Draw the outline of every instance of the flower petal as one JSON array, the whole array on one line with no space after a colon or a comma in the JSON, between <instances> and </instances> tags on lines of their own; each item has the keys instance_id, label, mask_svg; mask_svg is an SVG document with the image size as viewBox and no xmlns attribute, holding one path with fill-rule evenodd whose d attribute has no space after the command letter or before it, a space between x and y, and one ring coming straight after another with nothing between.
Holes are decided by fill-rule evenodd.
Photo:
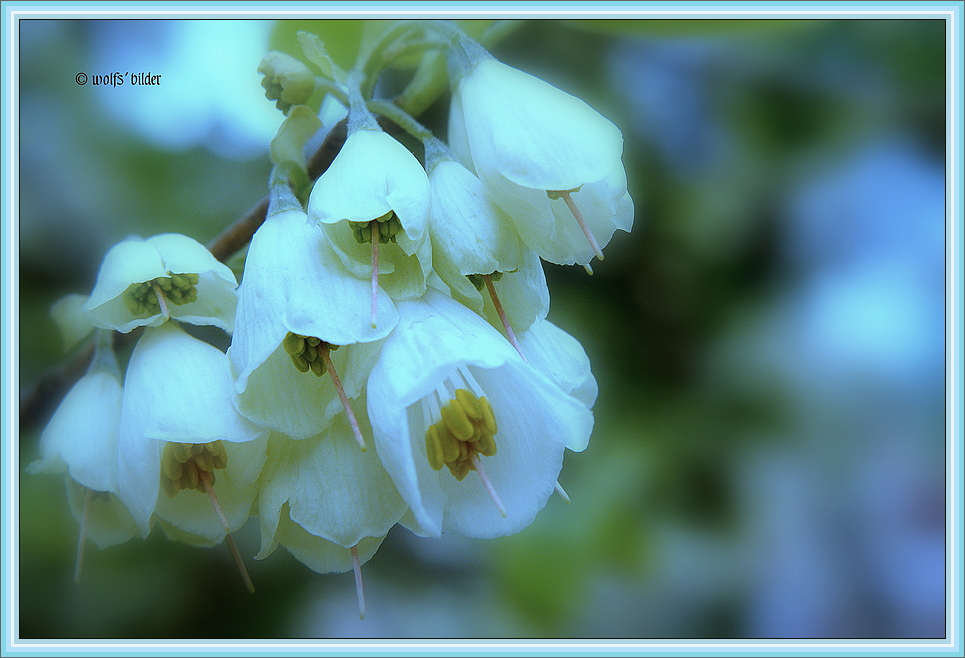
<instances>
[{"instance_id":1,"label":"flower petal","mask_svg":"<svg viewBox=\"0 0 965 658\"><path fill-rule=\"evenodd\" d=\"M279 515L283 504L287 501L292 519L312 534L348 548L357 544L366 537L383 536L402 517L406 507L374 451L362 452L353 437L346 417L344 413L337 416L333 425L323 433L310 439L297 441L278 435L274 436L270 450L270 459L262 481L259 505L260 514L263 518ZM362 415L363 434L372 435Z\"/></svg>"},{"instance_id":2,"label":"flower petal","mask_svg":"<svg viewBox=\"0 0 965 658\"><path fill-rule=\"evenodd\" d=\"M344 221L370 221L394 210L409 238L417 242L423 238L429 205L429 190L427 176L422 166L404 146L383 131L362 130L352 133L327 171L316 181L310 196L308 214L315 221L326 224Z\"/></svg>"},{"instance_id":3,"label":"flower petal","mask_svg":"<svg viewBox=\"0 0 965 658\"><path fill-rule=\"evenodd\" d=\"M232 532L241 528L247 521L258 493L257 483L266 458L267 439L263 437L244 443L227 442L222 444L227 455L227 467L214 471L215 481L212 488ZM173 498L166 495L159 495L155 512L158 517L182 531L199 538L192 543L207 546L215 545L224 539L226 532L214 509L213 504L206 492L190 489L185 489L178 492Z\"/></svg>"},{"instance_id":4,"label":"flower petal","mask_svg":"<svg viewBox=\"0 0 965 658\"><path fill-rule=\"evenodd\" d=\"M349 549L311 534L289 518L287 505L283 511L277 534L277 543L283 546L297 559L317 573L337 573L351 571L354 567L352 556ZM357 547L360 564L364 564L374 556L384 539L384 537L368 537L361 540Z\"/></svg>"},{"instance_id":5,"label":"flower petal","mask_svg":"<svg viewBox=\"0 0 965 658\"><path fill-rule=\"evenodd\" d=\"M593 418L586 406L563 391L535 369L527 365L494 329L466 308L439 293L430 290L422 301L399 303L400 323L385 341L380 359L369 378L368 409L379 456L411 511L420 533L439 534L446 526L471 536L490 537L513 533L528 525L554 489L565 445L590 432ZM447 471L433 471L429 465L424 437L428 422L420 402L463 367L475 377L491 404L499 430L496 436L497 454L483 459L490 478L506 504L507 518L502 517L475 475L458 483Z\"/></svg>"},{"instance_id":6,"label":"flower petal","mask_svg":"<svg viewBox=\"0 0 965 658\"><path fill-rule=\"evenodd\" d=\"M432 169L429 176L432 199L429 215L434 261L443 258L452 262L455 269L463 275L515 270L519 266L520 254L519 240L512 220L489 197L481 181L463 166L452 160L443 160Z\"/></svg>"},{"instance_id":7,"label":"flower petal","mask_svg":"<svg viewBox=\"0 0 965 658\"><path fill-rule=\"evenodd\" d=\"M603 178L621 158L623 146L622 135L616 127L581 100L537 78L492 59L483 59L457 86L465 121L465 129L477 173L496 172L518 185L540 190L568 190Z\"/></svg>"},{"instance_id":8,"label":"flower petal","mask_svg":"<svg viewBox=\"0 0 965 658\"><path fill-rule=\"evenodd\" d=\"M297 370L283 346L279 345L271 355L248 377L245 390L237 396L237 405L241 414L258 424L297 439L306 439L317 435L327 427L333 418L343 407L329 375L315 376L312 372L304 373ZM351 400L359 395L378 353L377 343L361 343L344 347L329 353L347 395Z\"/></svg>"},{"instance_id":9,"label":"flower petal","mask_svg":"<svg viewBox=\"0 0 965 658\"><path fill-rule=\"evenodd\" d=\"M127 508L117 495L101 492L92 493L87 514L86 536L100 549L126 542L139 534L139 529ZM85 508L89 489L69 477L67 483L68 503L73 517L81 524L85 514Z\"/></svg>"},{"instance_id":10,"label":"flower petal","mask_svg":"<svg viewBox=\"0 0 965 658\"><path fill-rule=\"evenodd\" d=\"M117 464L115 458L118 442L118 429L121 412L122 386L116 375L102 370L93 370L79 379L62 401L41 436L41 448L44 458L30 466L30 471L36 473L50 469L59 457L66 463L71 477L82 485L96 491L117 491Z\"/></svg>"},{"instance_id":11,"label":"flower petal","mask_svg":"<svg viewBox=\"0 0 965 658\"><path fill-rule=\"evenodd\" d=\"M121 412L119 448L119 493L144 531L157 500L163 442L202 443L217 441L242 442L253 440L266 433L235 411L234 401L235 393L231 380L226 356L215 348L190 336L174 324L169 323L145 333L136 346L128 366Z\"/></svg>"}]
</instances>

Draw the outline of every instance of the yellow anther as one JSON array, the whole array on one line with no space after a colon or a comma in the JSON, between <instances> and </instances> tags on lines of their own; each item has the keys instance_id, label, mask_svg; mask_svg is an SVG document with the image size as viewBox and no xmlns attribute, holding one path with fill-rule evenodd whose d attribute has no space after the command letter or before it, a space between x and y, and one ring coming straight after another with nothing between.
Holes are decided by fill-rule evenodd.
<instances>
[{"instance_id":1,"label":"yellow anther","mask_svg":"<svg viewBox=\"0 0 965 658\"><path fill-rule=\"evenodd\" d=\"M485 397L477 398L470 392L464 389L458 389L454 399L440 409L441 420L427 428L426 435L427 458L431 467L435 470L440 470L444 464L457 480L461 480L472 470L477 470L473 463L477 455L492 456L496 454L496 444L494 438L496 425L492 410Z\"/></svg>"},{"instance_id":2,"label":"yellow anther","mask_svg":"<svg viewBox=\"0 0 965 658\"><path fill-rule=\"evenodd\" d=\"M301 372L306 372L310 370L317 376L322 376L327 372L323 355L324 350L335 351L339 346L329 344L314 336L303 336L289 332L283 340L283 347L290 356L296 368Z\"/></svg>"},{"instance_id":3,"label":"yellow anther","mask_svg":"<svg viewBox=\"0 0 965 658\"><path fill-rule=\"evenodd\" d=\"M182 463L176 459L172 458L170 459L164 459L162 462L162 466L166 477L173 481L177 481L180 480L182 469Z\"/></svg>"},{"instance_id":4,"label":"yellow anther","mask_svg":"<svg viewBox=\"0 0 965 658\"><path fill-rule=\"evenodd\" d=\"M456 398L463 410L465 414L474 420L481 420L483 416L478 399L465 389L458 389L456 392Z\"/></svg>"},{"instance_id":5,"label":"yellow anther","mask_svg":"<svg viewBox=\"0 0 965 658\"><path fill-rule=\"evenodd\" d=\"M462 412L461 405L451 403L442 408L441 413L442 418L446 426L455 438L462 442L471 440L474 432L473 424L469 418Z\"/></svg>"},{"instance_id":6,"label":"yellow anther","mask_svg":"<svg viewBox=\"0 0 965 658\"><path fill-rule=\"evenodd\" d=\"M483 412L483 423L486 430L490 435L494 435L497 431L497 426L492 409L486 398L484 397L478 399Z\"/></svg>"},{"instance_id":7,"label":"yellow anther","mask_svg":"<svg viewBox=\"0 0 965 658\"><path fill-rule=\"evenodd\" d=\"M173 497L182 489L196 489L203 492L205 490L202 474L206 474L210 484L215 484L215 469L224 468L227 464L227 454L221 441L199 444L167 443L161 459L161 478L162 488L169 497Z\"/></svg>"},{"instance_id":8,"label":"yellow anther","mask_svg":"<svg viewBox=\"0 0 965 658\"><path fill-rule=\"evenodd\" d=\"M434 470L440 470L446 461L444 454L443 446L436 426L434 425L429 427L426 434L427 454L430 465Z\"/></svg>"}]
</instances>

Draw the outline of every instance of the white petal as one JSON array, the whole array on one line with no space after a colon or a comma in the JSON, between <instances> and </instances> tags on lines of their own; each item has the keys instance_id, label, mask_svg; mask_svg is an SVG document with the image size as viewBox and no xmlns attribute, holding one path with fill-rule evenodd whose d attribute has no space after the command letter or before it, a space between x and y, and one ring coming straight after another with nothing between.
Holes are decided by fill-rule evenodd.
<instances>
[{"instance_id":1,"label":"white petal","mask_svg":"<svg viewBox=\"0 0 965 658\"><path fill-rule=\"evenodd\" d=\"M499 281L493 281L493 286L511 326L517 334L526 330L536 321L545 318L549 308L549 293L546 283L541 261L534 251L525 250L518 272L506 272ZM485 316L492 326L503 332L502 324L488 290L484 288L481 293L485 309Z\"/></svg>"},{"instance_id":2,"label":"white petal","mask_svg":"<svg viewBox=\"0 0 965 658\"><path fill-rule=\"evenodd\" d=\"M86 536L100 549L126 542L139 534L139 529L127 508L116 495L100 492L92 495L87 513ZM69 477L67 481L68 501L72 515L79 523L83 523L88 489Z\"/></svg>"},{"instance_id":3,"label":"white petal","mask_svg":"<svg viewBox=\"0 0 965 658\"><path fill-rule=\"evenodd\" d=\"M245 443L222 443L228 456L226 468L215 470L215 481L212 488L232 532L241 528L247 521L258 492L257 483L265 461L267 438L261 438ZM185 489L180 491L171 499L165 494L159 495L155 513L162 519L181 530L202 539L205 545L214 545L225 537L226 532L215 512L213 504L206 492Z\"/></svg>"},{"instance_id":4,"label":"white petal","mask_svg":"<svg viewBox=\"0 0 965 658\"><path fill-rule=\"evenodd\" d=\"M66 463L71 477L84 486L97 491L117 491L117 462L118 428L121 410L122 386L115 375L98 369L83 376L66 395L41 436L42 461L30 466L31 473L50 469L59 456Z\"/></svg>"},{"instance_id":5,"label":"white petal","mask_svg":"<svg viewBox=\"0 0 965 658\"><path fill-rule=\"evenodd\" d=\"M592 417L585 405L567 394L540 373L526 364L494 329L460 304L438 293L429 292L423 302L399 303L400 323L384 344L380 359L369 379L369 414L379 456L413 514L414 520L422 533L437 534L448 526L470 536L489 537L513 533L530 523L555 487L565 445L590 432ZM456 372L458 366L468 367L491 402L499 429L496 436L497 455L482 460L507 508L507 517L503 519L474 473L459 483L445 470L437 472L429 467L424 438L427 421L418 402Z\"/></svg>"},{"instance_id":6,"label":"white petal","mask_svg":"<svg viewBox=\"0 0 965 658\"><path fill-rule=\"evenodd\" d=\"M237 413L234 406L235 391L231 380L226 356L215 348L188 335L172 323L147 331L135 348L128 366L121 412L119 449L119 493L144 531L156 503L159 488L160 462L164 442L205 443L220 440L235 442L250 441L264 434L262 430Z\"/></svg>"},{"instance_id":7,"label":"white petal","mask_svg":"<svg viewBox=\"0 0 965 658\"><path fill-rule=\"evenodd\" d=\"M311 534L289 518L287 514L282 516L278 531L278 543L283 546L297 559L317 573L337 573L351 571L354 567L350 549L328 541ZM368 537L360 541L357 547L360 564L364 564L373 557L384 539L384 537Z\"/></svg>"},{"instance_id":8,"label":"white petal","mask_svg":"<svg viewBox=\"0 0 965 658\"><path fill-rule=\"evenodd\" d=\"M626 188L625 170L620 166L605 179L585 185L580 191L572 194L571 198L584 217L586 223L601 249L607 245L616 229L627 231L631 230L633 219L633 204ZM548 261L559 264L588 263L595 255L575 217L562 198L550 202L551 207L556 219L556 233L552 241L541 241L540 255Z\"/></svg>"},{"instance_id":9,"label":"white petal","mask_svg":"<svg viewBox=\"0 0 965 658\"><path fill-rule=\"evenodd\" d=\"M216 259L209 250L198 242L182 234L168 233L157 235L149 238L145 241L155 248L160 255L167 272L178 274L189 273L201 274L207 272L212 273L233 288L238 284L230 268Z\"/></svg>"},{"instance_id":10,"label":"white petal","mask_svg":"<svg viewBox=\"0 0 965 658\"><path fill-rule=\"evenodd\" d=\"M492 59L487 59L478 63L460 84L461 99L468 139L477 173L496 171L512 182L527 187L544 190L567 190L604 178L621 157L623 145L622 136L616 127L582 101L537 78Z\"/></svg>"},{"instance_id":11,"label":"white petal","mask_svg":"<svg viewBox=\"0 0 965 658\"><path fill-rule=\"evenodd\" d=\"M122 332L127 332L137 326L148 325L160 318L160 314L144 318L134 318L120 297L131 284L147 281L167 274L163 261L155 248L141 238L131 238L117 244L109 250L99 271L95 287L84 308L91 314L95 326L115 329Z\"/></svg>"},{"instance_id":12,"label":"white petal","mask_svg":"<svg viewBox=\"0 0 965 658\"><path fill-rule=\"evenodd\" d=\"M427 277L431 267L431 243L427 238L416 244L407 241L398 233L399 243L378 244L379 272L379 286L393 299L412 299L421 296L425 290ZM339 223L322 225L322 229L333 250L346 271L370 285L372 265L372 248L370 243L361 244L357 242L351 229L345 221ZM409 245L411 253L403 249L403 245Z\"/></svg>"},{"instance_id":13,"label":"white petal","mask_svg":"<svg viewBox=\"0 0 965 658\"><path fill-rule=\"evenodd\" d=\"M63 297L53 304L51 308L51 315L61 331L65 346L65 351L69 350L81 340L87 336L94 328L93 319L84 307L89 297L77 294L70 294Z\"/></svg>"},{"instance_id":14,"label":"white petal","mask_svg":"<svg viewBox=\"0 0 965 658\"><path fill-rule=\"evenodd\" d=\"M533 324L528 330L519 336L521 347L530 364L552 380L565 392L579 400L589 408L593 407L598 391L597 383L590 370L590 363L580 343L574 338L548 321L543 320ZM571 435L573 440L566 445L570 450L579 451L585 449L589 439L589 433L584 437Z\"/></svg>"},{"instance_id":15,"label":"white petal","mask_svg":"<svg viewBox=\"0 0 965 658\"><path fill-rule=\"evenodd\" d=\"M370 221L394 210L409 238L415 241L423 239L429 204L429 193L427 176L422 166L406 148L383 131L359 130L350 135L330 167L315 183L309 201L309 217L325 225L344 221Z\"/></svg>"},{"instance_id":16,"label":"white petal","mask_svg":"<svg viewBox=\"0 0 965 658\"><path fill-rule=\"evenodd\" d=\"M340 345L371 341L384 337L397 322L397 314L391 301L384 291L379 290L377 301L377 328L371 328L370 284L342 271L317 226L308 223L305 214L297 211L284 211L269 217L255 235L249 248L243 281L239 291L240 296L235 332L229 354L238 377L238 389L244 391L248 377L277 347L288 332L317 337L331 344Z\"/></svg>"},{"instance_id":17,"label":"white petal","mask_svg":"<svg viewBox=\"0 0 965 658\"><path fill-rule=\"evenodd\" d=\"M497 449L496 456L479 458L493 486L506 508L507 517L503 518L486 492L477 474L471 473L460 483L444 469L440 473L440 484L447 497L444 526L471 537L487 538L512 534L528 526L553 492L562 465L563 449L569 443L589 434L592 427L592 416L584 405L524 364L509 363L502 369L471 368L493 409L498 428L495 438Z\"/></svg>"},{"instance_id":18,"label":"white petal","mask_svg":"<svg viewBox=\"0 0 965 658\"><path fill-rule=\"evenodd\" d=\"M284 502L288 502L292 519L312 534L348 548L357 544L366 537L383 536L400 519L406 508L374 450L362 452L352 435L344 412L336 417L336 422L322 435L303 441L296 441L276 435L272 442L271 458L261 485L259 508L261 515L279 515ZM363 434L372 436L362 414Z\"/></svg>"},{"instance_id":19,"label":"white petal","mask_svg":"<svg viewBox=\"0 0 965 658\"><path fill-rule=\"evenodd\" d=\"M434 166L429 176L432 201L430 208L430 227L435 261L441 258L448 259L461 274L484 274L518 269L520 256L519 241L511 219L489 198L481 181L463 166L451 159Z\"/></svg>"},{"instance_id":20,"label":"white petal","mask_svg":"<svg viewBox=\"0 0 965 658\"><path fill-rule=\"evenodd\" d=\"M237 398L238 409L243 415L262 426L298 439L305 439L317 435L329 425L331 420L343 408L328 372L318 377L311 371L305 373L299 372L280 344L276 349L248 378L246 388ZM343 347L329 353L347 396L351 399L358 396L378 353L377 344L363 343Z\"/></svg>"}]
</instances>

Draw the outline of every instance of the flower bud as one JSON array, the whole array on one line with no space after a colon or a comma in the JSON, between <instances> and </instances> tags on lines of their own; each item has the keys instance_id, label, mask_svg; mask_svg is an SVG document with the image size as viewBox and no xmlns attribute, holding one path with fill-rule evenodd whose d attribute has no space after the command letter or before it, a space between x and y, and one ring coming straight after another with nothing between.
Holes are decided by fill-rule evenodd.
<instances>
[{"instance_id":1,"label":"flower bud","mask_svg":"<svg viewBox=\"0 0 965 658\"><path fill-rule=\"evenodd\" d=\"M287 114L292 105L304 104L314 91L315 81L314 75L303 63L287 54L276 51L270 51L262 60L257 70L264 75L261 85L266 89L266 97L270 100L276 100L276 107Z\"/></svg>"}]
</instances>

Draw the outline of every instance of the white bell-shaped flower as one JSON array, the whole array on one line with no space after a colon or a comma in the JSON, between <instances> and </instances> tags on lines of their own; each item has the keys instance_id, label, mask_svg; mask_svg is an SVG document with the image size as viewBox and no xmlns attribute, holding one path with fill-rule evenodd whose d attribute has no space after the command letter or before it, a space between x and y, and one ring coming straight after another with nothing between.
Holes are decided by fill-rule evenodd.
<instances>
[{"instance_id":1,"label":"white bell-shaped flower","mask_svg":"<svg viewBox=\"0 0 965 658\"><path fill-rule=\"evenodd\" d=\"M331 165L315 183L309 199L308 216L321 226L345 268L354 276L361 278L373 276L393 299L411 299L423 294L431 264L431 248L426 229L429 205L429 187L426 173L419 161L400 143L382 131L360 128L351 133Z\"/></svg>"},{"instance_id":2,"label":"white bell-shaped flower","mask_svg":"<svg viewBox=\"0 0 965 658\"><path fill-rule=\"evenodd\" d=\"M96 352L87 373L78 380L65 397L42 433L40 445L42 458L27 467L30 473L68 471L67 486L71 511L81 524L83 534L101 548L125 542L138 534L138 530L125 506L116 495L118 488L118 434L123 392L120 375L114 354L110 346L111 334L105 331L99 338Z\"/></svg>"},{"instance_id":3,"label":"white bell-shaped flower","mask_svg":"<svg viewBox=\"0 0 965 658\"><path fill-rule=\"evenodd\" d=\"M250 442L267 434L235 410L235 391L226 356L216 348L188 335L172 322L145 332L135 348L127 369L119 432L119 493L145 535L149 532L151 517L155 510L164 511L158 497L162 489L171 497L184 488L206 489L205 481L212 485L232 529L240 526L249 513L254 496L251 485L259 474L237 462L258 460L257 454L234 459L233 449L226 444ZM196 528L202 526L214 529L208 535L225 535L209 501L204 509L204 516L190 533L205 535ZM226 466L239 477L221 475ZM236 483L237 478L246 479L247 483Z\"/></svg>"},{"instance_id":4,"label":"white bell-shaped flower","mask_svg":"<svg viewBox=\"0 0 965 658\"><path fill-rule=\"evenodd\" d=\"M392 526L400 520L407 508L374 451L361 452L355 442L346 416L343 412L326 431L310 439L295 441L280 434L273 434L269 446L269 458L262 476L259 498L259 514L262 531L262 551L257 557L266 557L276 544L276 532L284 514L282 508L287 505L289 518L308 533L342 547L343 558L349 556L349 550L372 538L384 537ZM370 433L366 423L365 432Z\"/></svg>"},{"instance_id":5,"label":"white bell-shaped flower","mask_svg":"<svg viewBox=\"0 0 965 658\"><path fill-rule=\"evenodd\" d=\"M204 246L189 237L178 234L160 234L147 239L132 237L117 244L109 250L99 271L95 287L85 306L96 326L127 332L138 326L158 326L170 317L192 324L216 326L230 332L235 311L237 282L230 268L216 260Z\"/></svg>"},{"instance_id":6,"label":"white bell-shaped flower","mask_svg":"<svg viewBox=\"0 0 965 658\"><path fill-rule=\"evenodd\" d=\"M123 392L120 375L108 335L96 351L87 373L79 379L63 399L41 436L40 444L42 459L30 465L29 470L35 473L67 470L71 478L83 486L95 491L117 492L117 469L118 432Z\"/></svg>"},{"instance_id":7,"label":"white bell-shaped flower","mask_svg":"<svg viewBox=\"0 0 965 658\"><path fill-rule=\"evenodd\" d=\"M330 358L348 399L358 396L376 354L375 348L357 344L382 339L396 324L398 315L387 293L378 289L375 328L371 325L368 283L347 274L317 226L308 222L305 213L296 207L271 213L253 238L248 252L229 357L236 376L239 411L259 424L297 439L317 436L343 407L333 380L322 366L325 358ZM294 342L301 346L297 354L287 351ZM306 362L293 363L304 355Z\"/></svg>"},{"instance_id":8,"label":"white bell-shaped flower","mask_svg":"<svg viewBox=\"0 0 965 658\"><path fill-rule=\"evenodd\" d=\"M568 394L533 367L526 364L498 332L470 310L441 293L429 289L422 300L398 303L400 323L387 339L367 384L368 409L378 454L412 513L418 533L438 535L445 527L473 537L492 537L514 533L529 525L554 490L565 446L581 442L591 431L593 419L586 405Z\"/></svg>"},{"instance_id":9,"label":"white bell-shaped flower","mask_svg":"<svg viewBox=\"0 0 965 658\"><path fill-rule=\"evenodd\" d=\"M633 214L621 160L623 145L622 135L615 126L581 100L541 80L486 56L466 65L465 73L455 86L450 115L450 145L456 155L483 180L496 202L513 217L521 239L544 259L560 264L587 263L596 255L600 257L615 229L630 230Z\"/></svg>"}]
</instances>

